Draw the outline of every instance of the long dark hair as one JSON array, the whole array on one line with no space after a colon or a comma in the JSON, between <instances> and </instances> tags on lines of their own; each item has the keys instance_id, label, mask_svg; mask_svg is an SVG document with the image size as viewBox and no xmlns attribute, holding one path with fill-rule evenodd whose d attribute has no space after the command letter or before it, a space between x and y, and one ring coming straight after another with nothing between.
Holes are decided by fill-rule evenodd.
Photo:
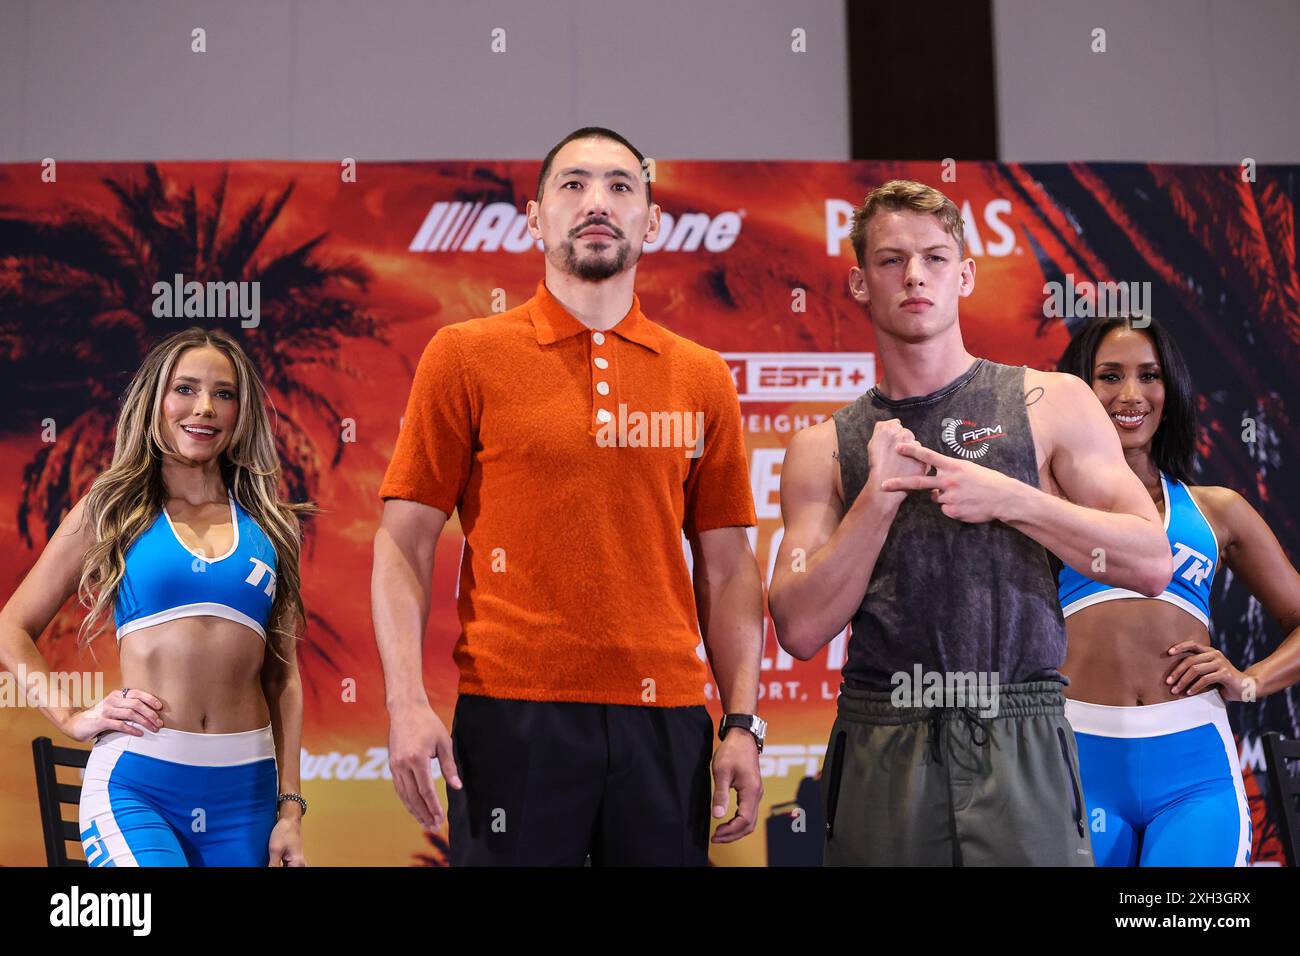
<instances>
[{"instance_id":1,"label":"long dark hair","mask_svg":"<svg viewBox=\"0 0 1300 956\"><path fill-rule=\"evenodd\" d=\"M1161 369L1165 387L1164 414L1152 440L1152 456L1158 468L1182 482L1191 483L1195 456L1196 424L1191 378L1185 361L1173 339L1160 324L1151 319L1146 327L1134 326L1127 317L1093 317L1076 331L1057 365L1059 371L1076 375L1092 386L1096 355L1102 339L1115 328L1130 327L1144 333L1152 340Z\"/></svg>"}]
</instances>

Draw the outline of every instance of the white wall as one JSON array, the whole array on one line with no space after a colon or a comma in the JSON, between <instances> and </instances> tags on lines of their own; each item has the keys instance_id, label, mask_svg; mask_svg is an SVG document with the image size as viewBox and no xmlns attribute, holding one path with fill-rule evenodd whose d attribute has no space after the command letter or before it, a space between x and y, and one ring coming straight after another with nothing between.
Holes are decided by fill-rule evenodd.
<instances>
[{"instance_id":1,"label":"white wall","mask_svg":"<svg viewBox=\"0 0 1300 956\"><path fill-rule=\"evenodd\" d=\"M561 137L581 125L607 125L625 134L648 155L700 159L847 159L849 151L846 48L843 0L365 0L94 0L0 0L0 161L265 158L289 160L539 158ZM190 31L198 25L207 30L207 53L191 53ZM806 29L808 53L791 53L791 30ZM490 31L505 28L506 53L490 52Z\"/></svg>"},{"instance_id":2,"label":"white wall","mask_svg":"<svg viewBox=\"0 0 1300 956\"><path fill-rule=\"evenodd\" d=\"M1092 0L1082 3L1041 0L993 0L1001 159L1013 162L1087 160L1237 163L1247 156L1261 163L1300 163L1300 4L1292 0ZM1106 53L1090 53L1091 31L1098 27L1106 29Z\"/></svg>"},{"instance_id":3,"label":"white wall","mask_svg":"<svg viewBox=\"0 0 1300 956\"><path fill-rule=\"evenodd\" d=\"M680 158L843 159L848 157L847 58L843 0L131 0L0 0L0 161L60 159L391 159L536 158L571 128L594 122L621 130L651 155ZM1001 157L1009 161L1110 160L1196 162L1300 162L1300 2L1289 0L993 0ZM208 53L190 53L190 29L207 29ZM489 52L490 30L505 27L507 53ZM790 52L790 30L807 30L809 52ZM1107 29L1107 53L1089 52L1093 27Z\"/></svg>"}]
</instances>

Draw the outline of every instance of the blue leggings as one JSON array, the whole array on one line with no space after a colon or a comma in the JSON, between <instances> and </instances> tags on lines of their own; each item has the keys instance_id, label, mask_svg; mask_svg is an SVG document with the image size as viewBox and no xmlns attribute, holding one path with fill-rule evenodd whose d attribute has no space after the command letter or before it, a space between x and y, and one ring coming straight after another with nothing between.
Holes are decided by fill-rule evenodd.
<instances>
[{"instance_id":1,"label":"blue leggings","mask_svg":"<svg viewBox=\"0 0 1300 956\"><path fill-rule=\"evenodd\" d=\"M1215 689L1192 698L1145 706L1113 707L1067 700L1066 715L1076 732L1081 776L1095 862L1099 866L1243 866L1249 864L1251 824L1235 746L1221 697Z\"/></svg>"},{"instance_id":2,"label":"blue leggings","mask_svg":"<svg viewBox=\"0 0 1300 956\"><path fill-rule=\"evenodd\" d=\"M269 859L268 842L277 817L278 775L270 726L260 730L234 734L195 734L164 729L137 737L118 732L105 733L96 743L86 766L80 805L80 833L89 866L267 866Z\"/></svg>"}]
</instances>

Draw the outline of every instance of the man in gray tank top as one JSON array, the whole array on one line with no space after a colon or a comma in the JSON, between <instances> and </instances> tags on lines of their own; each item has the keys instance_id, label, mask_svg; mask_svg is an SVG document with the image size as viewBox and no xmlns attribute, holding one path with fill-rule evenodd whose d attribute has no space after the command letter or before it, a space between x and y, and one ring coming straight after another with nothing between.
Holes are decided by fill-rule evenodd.
<instances>
[{"instance_id":1,"label":"man in gray tank top","mask_svg":"<svg viewBox=\"0 0 1300 956\"><path fill-rule=\"evenodd\" d=\"M1124 461L1115 429L1087 384L1072 376L998 364L968 353L959 326L958 300L974 290L975 262L966 256L960 211L944 194L920 183L894 180L874 190L855 213L851 237L858 264L850 273L850 293L865 307L875 332L881 381L857 401L793 437L784 460L781 489L784 534L770 585L769 604L780 646L798 659L809 659L851 623L852 634L823 774L827 865L1093 865L1074 737L1063 709L1065 633L1047 550L1098 580L1154 597L1171 579L1171 553L1153 502Z\"/></svg>"}]
</instances>

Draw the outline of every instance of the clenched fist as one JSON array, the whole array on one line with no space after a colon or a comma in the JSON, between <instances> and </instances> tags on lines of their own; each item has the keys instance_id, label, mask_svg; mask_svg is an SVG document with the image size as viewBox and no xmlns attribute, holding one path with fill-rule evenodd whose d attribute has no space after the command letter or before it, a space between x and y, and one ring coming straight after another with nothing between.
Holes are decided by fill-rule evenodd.
<instances>
[{"instance_id":1,"label":"clenched fist","mask_svg":"<svg viewBox=\"0 0 1300 956\"><path fill-rule=\"evenodd\" d=\"M906 497L906 491L886 491L881 487L884 481L893 478L924 476L929 467L917 460L900 453L898 446L917 443L915 437L911 431L903 426L900 420L898 418L876 422L867 449L870 469L868 479L870 488L885 495L887 499L899 503Z\"/></svg>"}]
</instances>

